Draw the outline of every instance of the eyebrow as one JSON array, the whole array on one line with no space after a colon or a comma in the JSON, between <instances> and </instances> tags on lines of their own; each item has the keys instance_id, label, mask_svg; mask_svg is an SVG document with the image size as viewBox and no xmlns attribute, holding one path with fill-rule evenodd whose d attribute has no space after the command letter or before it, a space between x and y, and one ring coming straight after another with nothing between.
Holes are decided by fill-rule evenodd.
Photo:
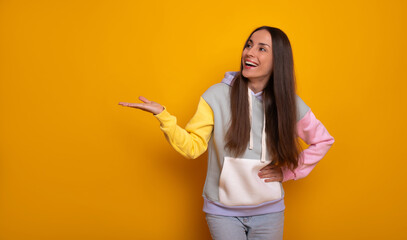
<instances>
[{"instance_id":1,"label":"eyebrow","mask_svg":"<svg viewBox=\"0 0 407 240\"><path fill-rule=\"evenodd\" d=\"M257 43L260 45L265 45L271 48L268 44L262 43ZM248 42L254 43L253 42L250 38L249 41Z\"/></svg>"}]
</instances>

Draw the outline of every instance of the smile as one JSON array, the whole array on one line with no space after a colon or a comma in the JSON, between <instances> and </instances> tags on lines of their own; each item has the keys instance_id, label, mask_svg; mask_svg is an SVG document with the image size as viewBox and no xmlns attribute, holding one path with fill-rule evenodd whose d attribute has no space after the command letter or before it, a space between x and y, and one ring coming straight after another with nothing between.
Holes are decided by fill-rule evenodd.
<instances>
[{"instance_id":1,"label":"smile","mask_svg":"<svg viewBox=\"0 0 407 240\"><path fill-rule=\"evenodd\" d=\"M246 69L250 69L254 68L258 66L258 64L254 62L249 60L245 60L244 63L244 68Z\"/></svg>"}]
</instances>

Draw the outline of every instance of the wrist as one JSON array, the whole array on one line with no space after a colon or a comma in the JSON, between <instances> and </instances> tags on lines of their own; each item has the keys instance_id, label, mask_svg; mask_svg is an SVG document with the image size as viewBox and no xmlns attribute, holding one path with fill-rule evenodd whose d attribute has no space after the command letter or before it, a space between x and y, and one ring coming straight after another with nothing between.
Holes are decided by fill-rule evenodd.
<instances>
[{"instance_id":1,"label":"wrist","mask_svg":"<svg viewBox=\"0 0 407 240\"><path fill-rule=\"evenodd\" d=\"M160 111L156 112L153 113L154 117L155 116L162 113L165 109L165 108L166 107L162 106Z\"/></svg>"}]
</instances>

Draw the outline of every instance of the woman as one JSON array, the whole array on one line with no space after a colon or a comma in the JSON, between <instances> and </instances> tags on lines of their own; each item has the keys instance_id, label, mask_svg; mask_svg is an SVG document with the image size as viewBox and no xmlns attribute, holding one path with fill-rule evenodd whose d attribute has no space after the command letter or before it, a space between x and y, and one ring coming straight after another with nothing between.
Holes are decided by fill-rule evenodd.
<instances>
[{"instance_id":1,"label":"woman","mask_svg":"<svg viewBox=\"0 0 407 240\"><path fill-rule=\"evenodd\" d=\"M212 237L217 240L262 239L282 239L284 218L284 191L281 183L292 179L297 180L306 176L325 155L334 142L334 138L330 134L296 93L296 88L291 45L286 35L278 28L263 26L254 30L246 41L241 58L240 72L227 72L222 82L212 86L201 96L196 113L184 129L177 125L176 118L167 111L166 107L142 97L138 97L144 103L118 103L124 106L132 107L153 113L160 122L160 127L169 142L179 153L188 158L197 158L208 149L208 170L203 192L204 202L203 210L206 214L206 218ZM298 136L310 146L303 151L298 141Z\"/></svg>"}]
</instances>

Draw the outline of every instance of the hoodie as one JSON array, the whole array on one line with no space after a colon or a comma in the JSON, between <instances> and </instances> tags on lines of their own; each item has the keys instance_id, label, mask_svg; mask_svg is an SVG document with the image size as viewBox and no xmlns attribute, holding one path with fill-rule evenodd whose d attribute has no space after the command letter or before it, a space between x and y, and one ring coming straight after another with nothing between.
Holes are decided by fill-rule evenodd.
<instances>
[{"instance_id":1,"label":"hoodie","mask_svg":"<svg viewBox=\"0 0 407 240\"><path fill-rule=\"evenodd\" d=\"M259 170L272 162L266 148L265 139L265 118L261 95L261 92L255 94L248 88L249 98L251 129L248 147L243 155L238 158L232 157L225 147L224 139L228 128L231 115L230 110L230 92L232 81L237 72L226 72L224 77L220 83L215 84L209 88L201 95L196 112L184 128L177 125L176 117L171 115L165 106L161 113L154 115L160 121L160 128L168 141L174 149L186 158L195 159L208 150L208 167L203 192L204 203L203 211L212 214L228 216L249 216L281 211L285 209L283 182L301 179L308 175L315 166L325 155L334 142L334 139L312 112L310 107L306 105L298 95L296 96L297 106L297 128L298 136L310 146L300 153L299 165L294 171L282 166L283 176L282 182L265 182L257 176Z\"/></svg>"}]
</instances>

